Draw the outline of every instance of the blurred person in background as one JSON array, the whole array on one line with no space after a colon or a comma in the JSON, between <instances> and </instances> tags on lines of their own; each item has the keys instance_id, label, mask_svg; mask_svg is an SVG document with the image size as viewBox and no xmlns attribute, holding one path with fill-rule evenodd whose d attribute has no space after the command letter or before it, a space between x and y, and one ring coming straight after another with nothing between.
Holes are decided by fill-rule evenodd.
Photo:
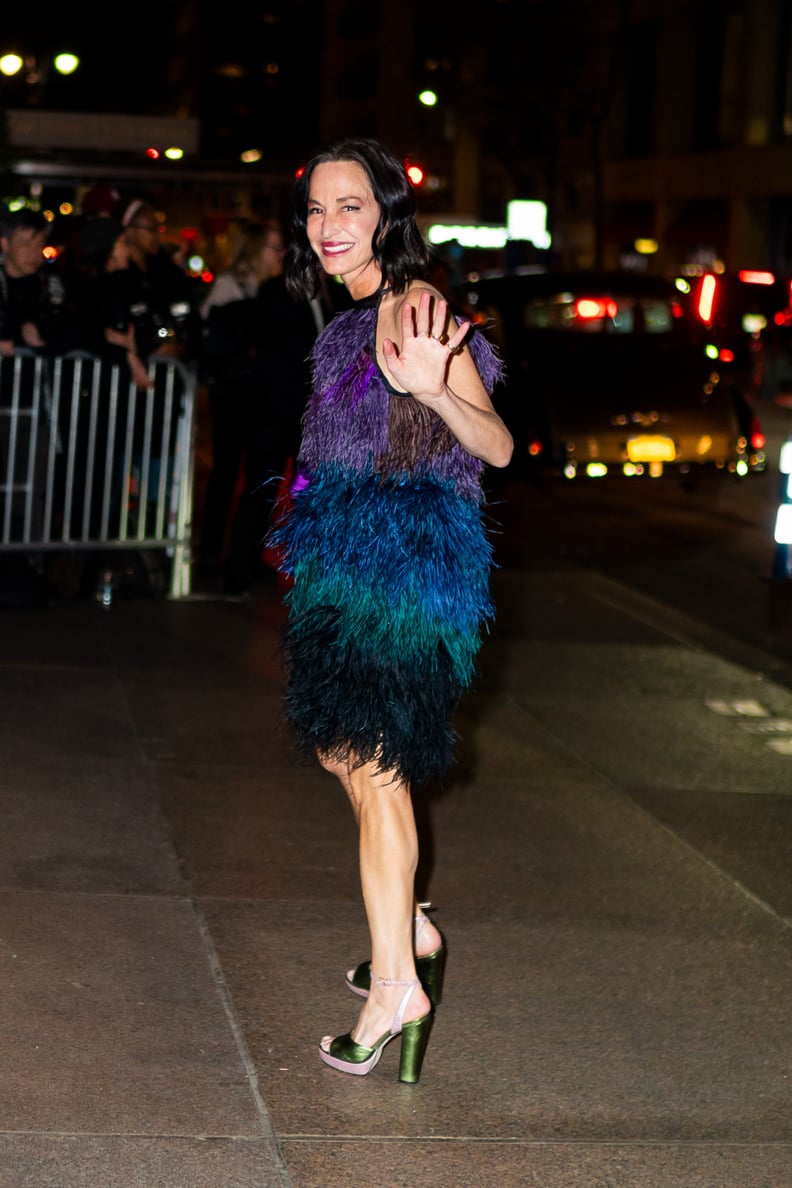
<instances>
[{"instance_id":1,"label":"blurred person in background","mask_svg":"<svg viewBox=\"0 0 792 1188\"><path fill-rule=\"evenodd\" d=\"M74 345L78 349L98 355L109 362L127 366L130 377L139 388L150 388L152 383L136 337L134 315L131 305L133 290L129 272L130 252L125 229L120 222L108 215L86 221L77 232L75 257L69 286Z\"/></svg>"},{"instance_id":2,"label":"blurred person in background","mask_svg":"<svg viewBox=\"0 0 792 1188\"><path fill-rule=\"evenodd\" d=\"M225 590L234 595L253 591L257 578L270 574L269 560L263 546L275 507L289 478L299 446L303 413L310 393L310 356L315 340L335 311L329 286L322 284L311 300L295 299L288 291L282 267L283 236L278 233L279 262L277 272L260 280L253 308L253 398L248 407L248 419L244 428L247 484L237 504L225 568ZM337 286L339 302L343 302L343 286Z\"/></svg>"},{"instance_id":3,"label":"blurred person in background","mask_svg":"<svg viewBox=\"0 0 792 1188\"><path fill-rule=\"evenodd\" d=\"M48 239L48 224L39 212L23 209L2 214L0 226L0 355L12 356L18 346L47 351L53 354L68 347L69 321L66 288L62 274L54 264L44 260L42 253Z\"/></svg>"},{"instance_id":4,"label":"blurred person in background","mask_svg":"<svg viewBox=\"0 0 792 1188\"><path fill-rule=\"evenodd\" d=\"M72 397L60 400L60 441L73 443L74 457L68 501L71 534L79 535L86 523L91 537L98 537L102 526L105 479L110 438L111 392L117 391L111 487L108 505L108 530L110 538L117 537L123 484L122 464L130 384L147 391L154 386L138 348L133 315L130 305L129 251L124 226L105 212L82 220L69 244L67 280L71 325L71 349L98 357L105 365L99 369L97 387L92 366L80 372L81 383L71 382L70 363L65 359L66 391ZM47 577L56 593L67 597L92 592L98 571L114 569L117 558L83 550L52 555ZM62 450L56 459L57 489L66 493L67 455ZM84 504L90 493L90 508ZM78 401L76 412L71 401Z\"/></svg>"},{"instance_id":5,"label":"blurred person in background","mask_svg":"<svg viewBox=\"0 0 792 1188\"><path fill-rule=\"evenodd\" d=\"M112 186L106 185L97 185L86 190L77 206L75 218L71 220L67 237L58 254L57 262L59 268L68 278L74 274L79 265L79 257L81 252L80 235L84 227L99 220L118 219L117 211L121 201L121 193Z\"/></svg>"},{"instance_id":6,"label":"blurred person in background","mask_svg":"<svg viewBox=\"0 0 792 1188\"><path fill-rule=\"evenodd\" d=\"M0 219L0 364L0 404L9 408L15 382L13 357L22 349L49 357L69 348L71 330L65 280L58 267L43 257L50 227L41 213L25 208L15 211L4 210ZM5 476L13 463L13 485L17 491L6 496L11 502L12 536L18 536L27 514L32 535L39 536L44 522L44 500L49 451L52 438L49 384L37 381L35 369L22 363L18 375L20 416L0 416L0 472ZM40 552L3 557L0 572L3 587L8 586L11 596L25 603L47 599L44 557ZM24 489L29 474L33 485L28 493ZM38 416L31 415L38 407Z\"/></svg>"},{"instance_id":7,"label":"blurred person in background","mask_svg":"<svg viewBox=\"0 0 792 1188\"><path fill-rule=\"evenodd\" d=\"M260 395L257 387L256 346L257 297L261 285L281 274L285 249L280 226L275 222L252 222L240 228L228 268L219 273L200 308L202 331L198 373L208 387L212 457L200 535L199 573L207 577L222 571L233 497L241 474L247 492L259 482L252 466L251 445L258 419L256 408Z\"/></svg>"},{"instance_id":8,"label":"blurred person in background","mask_svg":"<svg viewBox=\"0 0 792 1188\"><path fill-rule=\"evenodd\" d=\"M113 185L105 184L97 184L85 191L78 206L84 222L94 218L118 218L122 198L120 193Z\"/></svg>"},{"instance_id":9,"label":"blurred person in background","mask_svg":"<svg viewBox=\"0 0 792 1188\"><path fill-rule=\"evenodd\" d=\"M133 311L139 350L144 358L152 354L171 357L192 365L198 357L200 345L200 316L193 287L187 274L164 246L162 239L163 226L154 207L149 202L138 198L128 204L121 217L129 254L130 307Z\"/></svg>"}]
</instances>

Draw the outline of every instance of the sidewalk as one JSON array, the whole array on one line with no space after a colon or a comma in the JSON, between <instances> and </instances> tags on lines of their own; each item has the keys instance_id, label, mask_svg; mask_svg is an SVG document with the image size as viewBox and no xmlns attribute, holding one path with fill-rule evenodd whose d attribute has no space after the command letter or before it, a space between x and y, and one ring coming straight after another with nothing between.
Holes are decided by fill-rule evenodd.
<instances>
[{"instance_id":1,"label":"sidewalk","mask_svg":"<svg viewBox=\"0 0 792 1188\"><path fill-rule=\"evenodd\" d=\"M3 703L0 880L0 957L3 987L0 1188L490 1188L790 1188L792 1182L790 1085L792 690L762 675L761 656L718 649L681 618L595 574L569 570L495 574L498 626L482 652L482 680L460 715L460 759L444 789L420 805L424 847L419 891L433 903L450 947L446 983L419 1086L399 1085L393 1044L369 1078L348 1078L323 1066L314 1050L321 1034L349 1029L357 1011L342 973L367 955L351 813L329 775L296 762L280 724L279 604L272 595L248 601L69 603L0 613Z\"/></svg>"}]
</instances>

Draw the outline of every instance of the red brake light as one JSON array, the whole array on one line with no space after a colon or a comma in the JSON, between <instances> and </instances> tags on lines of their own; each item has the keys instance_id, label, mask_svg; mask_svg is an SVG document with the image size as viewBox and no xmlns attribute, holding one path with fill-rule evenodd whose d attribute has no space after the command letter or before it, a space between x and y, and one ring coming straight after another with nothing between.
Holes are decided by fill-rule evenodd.
<instances>
[{"instance_id":1,"label":"red brake light","mask_svg":"<svg viewBox=\"0 0 792 1188\"><path fill-rule=\"evenodd\" d=\"M730 363L734 361L734 352L728 348L722 348L719 352L719 359L723 362Z\"/></svg>"},{"instance_id":2,"label":"red brake light","mask_svg":"<svg viewBox=\"0 0 792 1188\"><path fill-rule=\"evenodd\" d=\"M576 301L574 307L576 316L584 320L599 319L607 317L615 317L618 311L618 306L616 301L610 298L581 298Z\"/></svg>"},{"instance_id":3,"label":"red brake light","mask_svg":"<svg viewBox=\"0 0 792 1188\"><path fill-rule=\"evenodd\" d=\"M768 271L752 270L741 270L738 274L739 280L744 283L753 284L764 285L768 286L774 284L775 280L774 274Z\"/></svg>"}]
</instances>

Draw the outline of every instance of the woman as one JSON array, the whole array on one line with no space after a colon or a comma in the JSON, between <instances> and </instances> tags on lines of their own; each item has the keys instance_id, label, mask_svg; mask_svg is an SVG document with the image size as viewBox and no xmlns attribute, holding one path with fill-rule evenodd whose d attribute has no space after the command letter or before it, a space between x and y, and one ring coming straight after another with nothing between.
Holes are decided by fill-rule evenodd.
<instances>
[{"instance_id":1,"label":"woman","mask_svg":"<svg viewBox=\"0 0 792 1188\"><path fill-rule=\"evenodd\" d=\"M418 846L411 794L451 762L454 738L450 720L460 694L470 681L482 623L492 612L488 591L490 549L482 527L480 476L485 462L500 468L509 462L513 443L488 394L500 374L500 364L483 340L467 341L470 326L450 319L445 299L423 280L428 254L416 224L414 195L401 163L376 141L351 138L313 157L296 182L292 243L287 259L287 278L293 296L313 297L322 271L343 281L354 303L322 332L312 355L314 392L306 412L291 514L274 535L285 551L284 569L293 579L284 641L288 670L286 706L302 748L338 777L352 804L359 830L360 875L371 941L371 959L347 974L347 986L366 1001L352 1033L320 1041L320 1057L333 1068L363 1076L375 1066L389 1040L401 1035L400 1080L417 1081L446 956L442 936L414 901Z\"/></svg>"}]
</instances>

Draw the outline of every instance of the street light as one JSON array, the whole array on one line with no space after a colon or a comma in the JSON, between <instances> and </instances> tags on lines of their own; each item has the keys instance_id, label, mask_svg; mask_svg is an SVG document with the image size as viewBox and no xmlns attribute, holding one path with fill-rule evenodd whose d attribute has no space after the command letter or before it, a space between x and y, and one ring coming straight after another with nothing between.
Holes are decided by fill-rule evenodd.
<instances>
[{"instance_id":1,"label":"street light","mask_svg":"<svg viewBox=\"0 0 792 1188\"><path fill-rule=\"evenodd\" d=\"M22 56L14 50L0 55L0 73L9 78L23 76L25 83L31 87L44 86L50 67L60 74L66 76L73 74L79 68L80 62L79 56L67 51L62 51L50 56L38 58L34 55Z\"/></svg>"},{"instance_id":2,"label":"street light","mask_svg":"<svg viewBox=\"0 0 792 1188\"><path fill-rule=\"evenodd\" d=\"M0 72L7 77L12 77L20 72L24 65L24 61L17 53L8 53L0 56Z\"/></svg>"},{"instance_id":3,"label":"street light","mask_svg":"<svg viewBox=\"0 0 792 1188\"><path fill-rule=\"evenodd\" d=\"M75 55L69 52L61 52L54 57L53 61L53 65L57 72L64 75L71 75L77 69L80 64L79 58Z\"/></svg>"}]
</instances>

